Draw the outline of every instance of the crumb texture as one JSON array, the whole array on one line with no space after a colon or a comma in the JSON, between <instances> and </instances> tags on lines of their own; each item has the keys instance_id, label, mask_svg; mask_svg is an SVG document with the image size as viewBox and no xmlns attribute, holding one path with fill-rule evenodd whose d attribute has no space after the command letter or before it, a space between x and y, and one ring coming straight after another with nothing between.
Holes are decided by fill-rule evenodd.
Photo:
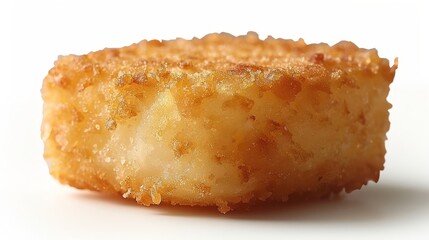
<instances>
[{"instance_id":1,"label":"crumb texture","mask_svg":"<svg viewBox=\"0 0 429 240\"><path fill-rule=\"evenodd\" d=\"M269 38L261 41L255 33L237 37L225 33L207 35L201 39L161 41L144 41L124 48L106 49L80 56L70 55L59 58L44 80L42 92L44 103L42 138L45 144L44 156L49 165L51 174L61 182L78 188L117 193L145 205L165 203L187 205L217 206L222 212L263 201L280 201L323 197L344 189L348 192L359 188L370 180L377 181L384 162L386 133L389 129L388 110L391 106L386 99L397 65L389 66L388 60L379 57L376 50L361 49L350 42L341 42L333 46L325 44L307 44L302 40L297 41Z\"/></svg>"}]
</instances>

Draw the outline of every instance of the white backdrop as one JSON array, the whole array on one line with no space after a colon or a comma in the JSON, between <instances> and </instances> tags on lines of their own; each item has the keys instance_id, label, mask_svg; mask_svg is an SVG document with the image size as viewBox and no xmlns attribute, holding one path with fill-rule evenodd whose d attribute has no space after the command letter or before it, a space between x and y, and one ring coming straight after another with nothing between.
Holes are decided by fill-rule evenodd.
<instances>
[{"instance_id":1,"label":"white backdrop","mask_svg":"<svg viewBox=\"0 0 429 240\"><path fill-rule=\"evenodd\" d=\"M429 79L427 71L429 53L428 49L429 7L422 1L292 1L288 2L267 0L254 2L240 1L123 1L17 1L0 3L1 38L0 43L1 74L0 87L0 239L76 239L181 238L198 239L239 238L258 239L262 237L287 238L384 238L422 238L429 236L429 139ZM296 39L302 38L309 43L325 42L333 44L341 40L351 40L361 47L378 49L380 55L393 61L394 57L399 57L399 68L388 99L393 105L391 112L391 129L388 134L386 163L379 182L337 200L292 206L255 209L249 212L221 215L212 209L206 210L182 207L160 207L144 208L130 202L110 198L60 185L49 176L47 167L42 158L43 147L39 136L42 108L40 93L42 81L58 55L81 54L107 47L120 47L145 39L164 39L201 37L210 32L227 32L237 35L244 34L248 31L257 31L262 39L268 36Z\"/></svg>"}]
</instances>

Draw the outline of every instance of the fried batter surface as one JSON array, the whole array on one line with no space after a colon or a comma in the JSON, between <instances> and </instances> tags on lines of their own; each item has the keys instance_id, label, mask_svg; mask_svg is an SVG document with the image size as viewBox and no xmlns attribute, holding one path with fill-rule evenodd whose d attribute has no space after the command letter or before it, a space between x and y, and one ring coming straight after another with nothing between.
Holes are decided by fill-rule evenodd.
<instances>
[{"instance_id":1,"label":"fried batter surface","mask_svg":"<svg viewBox=\"0 0 429 240\"><path fill-rule=\"evenodd\" d=\"M241 206L266 201L286 201L290 199L318 198L344 190L348 192L360 188L370 180L377 181L384 162L386 133L389 129L388 110L391 106L386 99L397 65L389 66L388 60L379 57L376 50L361 49L350 42L341 42L333 46L325 44L307 44L302 40L297 41L269 38L261 41L255 33L237 37L227 34L210 34L201 39L161 41L145 41L118 49L106 49L80 56L71 55L58 58L43 84L44 113L42 127L42 137L45 144L44 156L49 166L51 174L61 182L78 188L117 193L145 205L165 203L187 205L217 206L222 213Z\"/></svg>"}]
</instances>

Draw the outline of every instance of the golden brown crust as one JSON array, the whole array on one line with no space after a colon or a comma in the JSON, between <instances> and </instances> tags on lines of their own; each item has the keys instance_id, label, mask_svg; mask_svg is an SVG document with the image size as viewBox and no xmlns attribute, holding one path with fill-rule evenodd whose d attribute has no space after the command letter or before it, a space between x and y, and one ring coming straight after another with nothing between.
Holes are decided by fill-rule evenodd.
<instances>
[{"instance_id":1,"label":"golden brown crust","mask_svg":"<svg viewBox=\"0 0 429 240\"><path fill-rule=\"evenodd\" d=\"M145 41L118 49L106 49L80 56L61 56L44 80L42 94L45 102L42 135L45 146L45 158L50 166L51 174L63 182L79 188L121 193L125 197L133 197L140 203L146 205L163 202L188 205L217 205L223 213L240 204L261 201L284 201L291 197L318 197L342 190L351 191L359 188L369 180L377 181L384 162L384 139L389 126L386 97L397 67L397 62L390 68L388 60L379 58L376 50L360 49L350 42L341 42L331 47L326 44L305 44L303 40L296 41L270 38L261 41L254 32L244 36L235 37L227 34L210 34L201 39L162 41Z\"/></svg>"}]
</instances>

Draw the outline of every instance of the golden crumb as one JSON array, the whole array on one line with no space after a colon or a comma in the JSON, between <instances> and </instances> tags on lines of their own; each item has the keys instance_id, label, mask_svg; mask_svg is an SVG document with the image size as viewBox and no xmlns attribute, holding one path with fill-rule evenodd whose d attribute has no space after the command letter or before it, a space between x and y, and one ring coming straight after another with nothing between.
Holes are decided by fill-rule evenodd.
<instances>
[{"instance_id":1,"label":"golden crumb","mask_svg":"<svg viewBox=\"0 0 429 240\"><path fill-rule=\"evenodd\" d=\"M307 44L302 40L296 41L271 38L260 40L255 33L237 37L227 34L209 34L201 39L161 41L145 41L118 49L106 49L80 56L71 55L58 58L43 84L44 113L42 127L42 138L45 144L44 156L50 167L51 174L62 182L75 187L120 194L125 198L133 198L142 205L166 203L185 205L217 206L224 213L240 206L265 201L286 201L291 198L319 198L344 189L348 192L359 188L370 180L377 181L384 162L386 133L389 129L388 110L391 106L386 100L397 66L397 59L391 68L388 60L379 57L375 49L362 49L349 42L341 42L333 46L325 44Z\"/></svg>"}]
</instances>

